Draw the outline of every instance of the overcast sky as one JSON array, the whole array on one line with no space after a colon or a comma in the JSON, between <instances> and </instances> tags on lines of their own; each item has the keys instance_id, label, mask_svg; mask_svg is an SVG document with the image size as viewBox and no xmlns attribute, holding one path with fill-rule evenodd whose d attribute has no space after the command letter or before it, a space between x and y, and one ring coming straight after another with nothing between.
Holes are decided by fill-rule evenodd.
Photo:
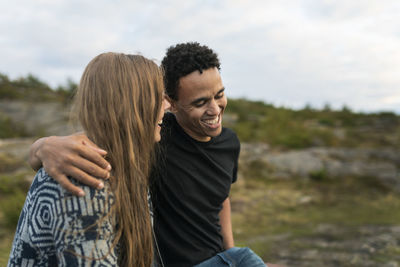
<instances>
[{"instance_id":1,"label":"overcast sky","mask_svg":"<svg viewBox=\"0 0 400 267\"><path fill-rule=\"evenodd\" d=\"M356 111L394 111L400 114L400 0L390 0L215 0L170 1L152 0L99 0L95 1L81 0L1 0L0 5L0 71L13 79L31 73L53 86L66 83L68 77L78 82L85 66L92 58L102 52L111 51L129 53L137 53L161 61L167 47L180 42L196 41L209 46L219 54L222 64L221 72L228 96L260 100L282 106L301 108L307 104L319 108L328 103L334 108L341 108L344 104Z\"/></svg>"}]
</instances>

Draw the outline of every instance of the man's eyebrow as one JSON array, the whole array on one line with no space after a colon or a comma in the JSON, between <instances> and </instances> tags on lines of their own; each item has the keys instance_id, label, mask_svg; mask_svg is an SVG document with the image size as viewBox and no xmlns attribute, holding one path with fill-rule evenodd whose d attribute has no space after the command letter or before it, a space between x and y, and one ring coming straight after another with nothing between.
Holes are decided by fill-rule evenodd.
<instances>
[{"instance_id":1,"label":"man's eyebrow","mask_svg":"<svg viewBox=\"0 0 400 267\"><path fill-rule=\"evenodd\" d=\"M216 95L220 94L220 93L224 92L225 88L224 86L223 88L218 91Z\"/></svg>"},{"instance_id":2,"label":"man's eyebrow","mask_svg":"<svg viewBox=\"0 0 400 267\"><path fill-rule=\"evenodd\" d=\"M207 101L211 99L208 97L202 97L197 99L196 99L190 103L193 104L191 105L196 104L201 102L203 101ZM223 88L219 90L216 94L217 95L221 94L223 91L224 93L225 87L223 87Z\"/></svg>"},{"instance_id":3,"label":"man's eyebrow","mask_svg":"<svg viewBox=\"0 0 400 267\"><path fill-rule=\"evenodd\" d=\"M207 101L211 98L204 97L200 97L202 98L195 99L195 100L191 102L191 104L195 104L199 103L203 101Z\"/></svg>"}]
</instances>

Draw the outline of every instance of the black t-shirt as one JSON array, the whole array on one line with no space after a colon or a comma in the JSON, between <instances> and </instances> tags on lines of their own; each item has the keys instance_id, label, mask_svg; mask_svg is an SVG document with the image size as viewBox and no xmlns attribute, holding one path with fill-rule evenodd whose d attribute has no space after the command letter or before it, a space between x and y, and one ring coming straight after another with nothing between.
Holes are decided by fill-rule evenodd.
<instances>
[{"instance_id":1,"label":"black t-shirt","mask_svg":"<svg viewBox=\"0 0 400 267\"><path fill-rule=\"evenodd\" d=\"M152 176L152 198L154 210L154 227L163 262L167 266L177 266L182 267L195 265L223 251L223 241L220 231L219 214L224 200L228 197L231 184L236 181L240 144L235 132L223 127L221 134L207 142L196 141L183 131L173 114L167 113L163 118L162 138L160 144L160 157L158 161L156 170Z\"/></svg>"}]
</instances>

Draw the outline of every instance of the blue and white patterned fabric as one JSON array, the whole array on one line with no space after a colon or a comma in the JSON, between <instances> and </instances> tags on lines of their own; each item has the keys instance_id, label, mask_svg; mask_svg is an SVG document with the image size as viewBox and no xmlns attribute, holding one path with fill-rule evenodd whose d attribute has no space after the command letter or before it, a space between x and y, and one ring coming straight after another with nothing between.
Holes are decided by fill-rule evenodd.
<instances>
[{"instance_id":1,"label":"blue and white patterned fabric","mask_svg":"<svg viewBox=\"0 0 400 267\"><path fill-rule=\"evenodd\" d=\"M114 200L113 196L107 191L108 185L102 190L91 189L87 186L79 185L85 192L85 197L77 197L66 191L46 173L43 169L39 169L33 181L20 216L9 260L8 266L111 266L116 266L118 262L118 247L111 249L114 238L114 216L108 216L102 219L109 212Z\"/></svg>"}]
</instances>

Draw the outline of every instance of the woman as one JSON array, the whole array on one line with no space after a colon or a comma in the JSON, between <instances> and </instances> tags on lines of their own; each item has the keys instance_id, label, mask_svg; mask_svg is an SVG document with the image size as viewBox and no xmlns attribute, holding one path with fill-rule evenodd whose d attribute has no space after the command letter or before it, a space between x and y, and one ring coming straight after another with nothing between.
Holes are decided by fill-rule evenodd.
<instances>
[{"instance_id":1,"label":"woman","mask_svg":"<svg viewBox=\"0 0 400 267\"><path fill-rule=\"evenodd\" d=\"M94 58L87 66L82 76L75 100L76 115L87 136L97 144L108 152L107 159L113 168L111 177L100 192L84 185L85 197L76 197L66 191L47 174L44 169L40 169L35 177L29 192L19 220L8 265L13 266L89 266L150 266L153 258L152 231L147 197L149 172L153 159L153 149L156 141L160 140L160 124L164 111L162 103L164 90L162 72L155 63L141 56L112 53L105 53Z\"/></svg>"}]
</instances>

